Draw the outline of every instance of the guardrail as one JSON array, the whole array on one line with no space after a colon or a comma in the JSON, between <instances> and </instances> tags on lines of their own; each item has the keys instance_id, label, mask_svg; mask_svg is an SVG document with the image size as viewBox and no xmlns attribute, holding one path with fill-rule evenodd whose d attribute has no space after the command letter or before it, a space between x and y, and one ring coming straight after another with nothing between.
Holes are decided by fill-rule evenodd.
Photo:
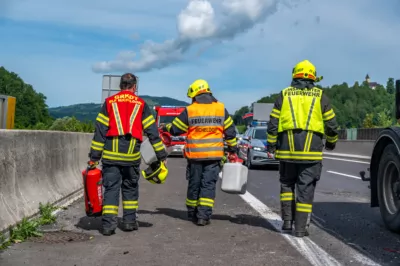
<instances>
[{"instance_id":1,"label":"guardrail","mask_svg":"<svg viewBox=\"0 0 400 266\"><path fill-rule=\"evenodd\" d=\"M386 128L351 128L349 129L343 129L339 130L339 139L344 140L372 140L372 141L376 140L381 131L385 129Z\"/></svg>"},{"instance_id":2,"label":"guardrail","mask_svg":"<svg viewBox=\"0 0 400 266\"><path fill-rule=\"evenodd\" d=\"M336 146L335 150L331 152L326 152L324 149L324 153L332 155L336 155L342 157L351 157L363 159L369 159L371 156L375 141L373 140L339 140L336 145Z\"/></svg>"}]
</instances>

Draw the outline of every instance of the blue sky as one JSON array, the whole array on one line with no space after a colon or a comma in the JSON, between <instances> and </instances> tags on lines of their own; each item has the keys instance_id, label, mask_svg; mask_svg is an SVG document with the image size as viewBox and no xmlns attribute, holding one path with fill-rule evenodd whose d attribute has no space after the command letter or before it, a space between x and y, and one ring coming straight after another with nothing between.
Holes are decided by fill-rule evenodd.
<instances>
[{"instance_id":1,"label":"blue sky","mask_svg":"<svg viewBox=\"0 0 400 266\"><path fill-rule=\"evenodd\" d=\"M322 85L361 81L368 72L372 80L385 84L388 77L400 78L400 54L398 49L400 42L400 15L395 11L400 9L400 2L396 0L287 0L283 1L275 0L165 0L161 1L105 0L0 0L0 65L17 73L37 90L47 96L47 103L50 107L89 102L100 102L102 75L132 72L140 77L139 94L159 96L168 96L187 101L186 92L190 83L199 78L208 80L215 96L226 105L230 112L272 93L278 92L290 83L292 67L299 61L307 58L316 65L318 74L325 76Z\"/></svg>"}]
</instances>

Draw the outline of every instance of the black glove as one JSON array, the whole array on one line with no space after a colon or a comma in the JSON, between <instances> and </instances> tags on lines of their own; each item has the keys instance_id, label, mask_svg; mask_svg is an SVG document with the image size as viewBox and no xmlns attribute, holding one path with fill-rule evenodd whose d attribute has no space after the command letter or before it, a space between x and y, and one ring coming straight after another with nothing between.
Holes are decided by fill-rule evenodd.
<instances>
[{"instance_id":1,"label":"black glove","mask_svg":"<svg viewBox=\"0 0 400 266\"><path fill-rule=\"evenodd\" d=\"M166 123L168 124L164 124L161 128L163 132L169 132L171 128L172 124L173 123Z\"/></svg>"},{"instance_id":2,"label":"black glove","mask_svg":"<svg viewBox=\"0 0 400 266\"><path fill-rule=\"evenodd\" d=\"M334 150L336 145L336 143L334 143L326 142L325 145L325 149L329 151Z\"/></svg>"},{"instance_id":3,"label":"black glove","mask_svg":"<svg viewBox=\"0 0 400 266\"><path fill-rule=\"evenodd\" d=\"M268 146L267 148L267 152L273 154L275 153L276 149L276 147L274 147Z\"/></svg>"}]
</instances>

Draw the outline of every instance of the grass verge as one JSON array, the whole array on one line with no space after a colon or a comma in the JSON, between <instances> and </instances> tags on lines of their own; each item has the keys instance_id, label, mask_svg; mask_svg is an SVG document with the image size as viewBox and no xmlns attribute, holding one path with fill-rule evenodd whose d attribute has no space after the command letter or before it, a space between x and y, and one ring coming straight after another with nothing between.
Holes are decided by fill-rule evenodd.
<instances>
[{"instance_id":1,"label":"grass verge","mask_svg":"<svg viewBox=\"0 0 400 266\"><path fill-rule=\"evenodd\" d=\"M13 243L20 243L24 241L30 237L38 237L43 236L39 229L41 225L45 225L55 223L57 219L53 212L60 208L49 203L45 204L39 203L39 217L32 219L23 218L16 226L9 228L9 237L8 239L0 233L0 250L5 249Z\"/></svg>"}]
</instances>

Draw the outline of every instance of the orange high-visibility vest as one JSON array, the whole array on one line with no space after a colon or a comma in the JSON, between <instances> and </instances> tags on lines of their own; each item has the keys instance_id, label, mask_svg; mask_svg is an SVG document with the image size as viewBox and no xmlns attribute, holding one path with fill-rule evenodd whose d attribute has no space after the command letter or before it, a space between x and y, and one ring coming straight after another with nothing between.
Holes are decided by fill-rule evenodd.
<instances>
[{"instance_id":1,"label":"orange high-visibility vest","mask_svg":"<svg viewBox=\"0 0 400 266\"><path fill-rule=\"evenodd\" d=\"M225 115L225 108L223 103L218 102L214 102L211 104L205 104L193 103L187 107L188 115L188 131L185 149L185 154L188 159L211 159L220 160L224 155L223 135Z\"/></svg>"}]
</instances>

